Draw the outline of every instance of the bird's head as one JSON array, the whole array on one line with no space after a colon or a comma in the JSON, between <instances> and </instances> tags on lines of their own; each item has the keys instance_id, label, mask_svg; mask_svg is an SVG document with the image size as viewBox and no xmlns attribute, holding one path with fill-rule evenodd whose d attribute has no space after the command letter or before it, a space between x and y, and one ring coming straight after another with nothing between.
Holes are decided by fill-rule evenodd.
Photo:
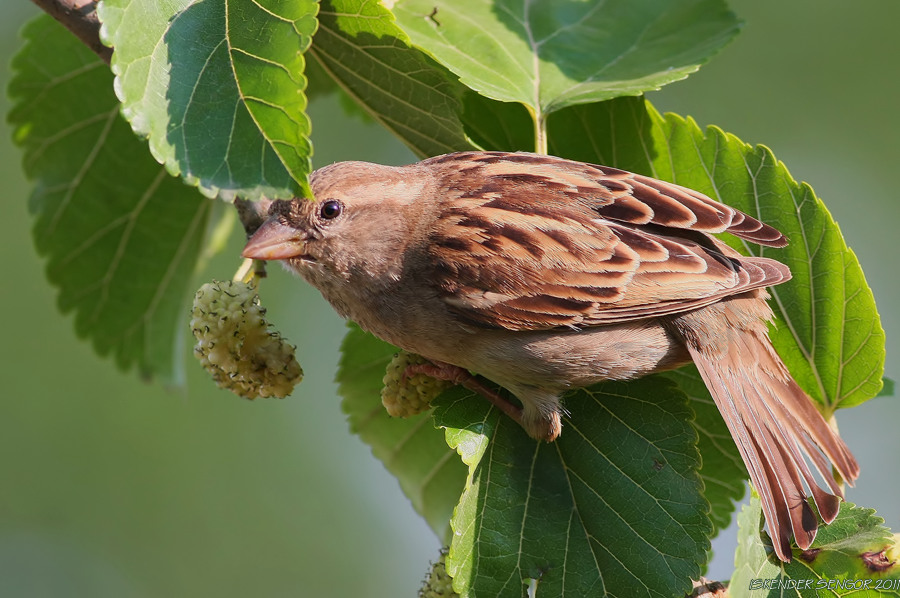
<instances>
[{"instance_id":1,"label":"bird's head","mask_svg":"<svg viewBox=\"0 0 900 598\"><path fill-rule=\"evenodd\" d=\"M286 267L298 273L321 289L321 283L331 279L350 282L361 277L376 278L397 276L405 248L418 237L415 229L427 207L421 200L431 179L410 171L414 167L393 167L361 162L341 162L318 170L310 177L313 199L302 198L275 201L270 208L268 218L248 241L242 253L244 257L265 260L281 260Z\"/></svg>"}]
</instances>

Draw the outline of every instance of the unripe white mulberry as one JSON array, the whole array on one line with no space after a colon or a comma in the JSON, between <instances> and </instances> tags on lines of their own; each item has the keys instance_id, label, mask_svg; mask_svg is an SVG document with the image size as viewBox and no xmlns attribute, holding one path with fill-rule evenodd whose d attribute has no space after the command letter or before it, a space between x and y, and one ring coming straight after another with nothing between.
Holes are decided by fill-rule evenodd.
<instances>
[{"instance_id":1,"label":"unripe white mulberry","mask_svg":"<svg viewBox=\"0 0 900 598\"><path fill-rule=\"evenodd\" d=\"M886 554L888 561L898 565L900 565L900 533L893 534L893 545L887 549Z\"/></svg>"},{"instance_id":2,"label":"unripe white mulberry","mask_svg":"<svg viewBox=\"0 0 900 598\"><path fill-rule=\"evenodd\" d=\"M433 564L428 577L423 583L423 585L418 594L419 598L459 598L459 595L452 590L452 579L447 572L445 563L448 550L446 547L441 549L440 558Z\"/></svg>"},{"instance_id":3,"label":"unripe white mulberry","mask_svg":"<svg viewBox=\"0 0 900 598\"><path fill-rule=\"evenodd\" d=\"M294 353L295 348L286 342L276 330L270 330L253 284L234 281L213 281L202 286L195 295L190 325L197 342L193 352L218 385L248 399L275 397L284 398L291 393L295 385L302 380L303 373Z\"/></svg>"},{"instance_id":4,"label":"unripe white mulberry","mask_svg":"<svg viewBox=\"0 0 900 598\"><path fill-rule=\"evenodd\" d=\"M400 350L393 358L386 368L381 396L383 405L392 417L409 417L428 410L433 399L446 389L453 385L449 382L433 378L423 373L417 373L406 375L408 366L426 364L431 363L419 355Z\"/></svg>"}]
</instances>

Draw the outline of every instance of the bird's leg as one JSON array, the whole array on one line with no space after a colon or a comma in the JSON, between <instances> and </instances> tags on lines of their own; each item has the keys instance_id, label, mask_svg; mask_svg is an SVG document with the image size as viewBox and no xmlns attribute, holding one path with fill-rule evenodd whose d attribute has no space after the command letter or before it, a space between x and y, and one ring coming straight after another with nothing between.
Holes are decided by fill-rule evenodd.
<instances>
[{"instance_id":1,"label":"bird's leg","mask_svg":"<svg viewBox=\"0 0 900 598\"><path fill-rule=\"evenodd\" d=\"M522 408L514 405L496 391L480 382L475 376L465 369L448 363L436 361L429 363L408 365L404 373L405 377L420 373L437 379L451 382L481 395L522 426Z\"/></svg>"}]
</instances>

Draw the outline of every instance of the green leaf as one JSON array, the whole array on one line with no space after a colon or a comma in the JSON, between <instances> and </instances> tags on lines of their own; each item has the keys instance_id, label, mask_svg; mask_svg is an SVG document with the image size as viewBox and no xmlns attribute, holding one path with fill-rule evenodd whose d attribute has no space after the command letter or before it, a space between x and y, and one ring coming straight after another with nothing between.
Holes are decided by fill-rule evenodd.
<instances>
[{"instance_id":1,"label":"green leaf","mask_svg":"<svg viewBox=\"0 0 900 598\"><path fill-rule=\"evenodd\" d=\"M791 240L785 249L772 249L744 243L728 236L722 237L743 253L775 258L791 267L793 279L788 283L771 288L771 305L778 316L771 336L779 353L800 385L823 406L827 418L836 408L856 405L876 395L881 390L885 352L885 338L873 296L855 254L847 246L835 221L809 185L793 180L783 163L777 161L770 150L763 146L751 146L715 127L703 131L692 121L670 114L663 119L657 118L669 148L671 169L664 177L707 194L778 228Z\"/></svg>"},{"instance_id":2,"label":"green leaf","mask_svg":"<svg viewBox=\"0 0 900 598\"><path fill-rule=\"evenodd\" d=\"M517 424L480 398L458 388L439 397L434 418L447 430L447 442L457 449L470 470L466 488L452 520L454 535L447 563L456 590L463 596L522 596L526 585L537 584L537 596L624 596L679 595L688 592L706 557L711 526L697 473L696 434L689 424L693 416L683 396L670 381L656 375L629 383L609 383L568 394L565 405L571 413L560 439L553 443L534 442Z\"/></svg>"},{"instance_id":3,"label":"green leaf","mask_svg":"<svg viewBox=\"0 0 900 598\"><path fill-rule=\"evenodd\" d=\"M885 377L883 380L883 385L880 391L876 396L894 396L895 392L895 383L893 379Z\"/></svg>"},{"instance_id":4,"label":"green leaf","mask_svg":"<svg viewBox=\"0 0 900 598\"><path fill-rule=\"evenodd\" d=\"M309 192L307 178L311 170L310 122L306 114L304 55L315 31L317 3L313 0L285 0L206 2L179 0L163 3L124 0L107 0L98 7L106 42L114 47L112 66L124 114L138 134L149 137L152 154L171 171L211 196L290 197Z\"/></svg>"},{"instance_id":5,"label":"green leaf","mask_svg":"<svg viewBox=\"0 0 900 598\"><path fill-rule=\"evenodd\" d=\"M484 95L497 100L522 103L542 115L573 105L594 102L624 95L637 95L683 78L696 70L736 35L740 22L721 0L682 0L662 3L651 0L611 0L604 2L559 2L552 0L501 0L494 2L471 0L399 0L393 8L399 23L415 43L460 77L461 82Z\"/></svg>"},{"instance_id":6,"label":"green leaf","mask_svg":"<svg viewBox=\"0 0 900 598\"><path fill-rule=\"evenodd\" d=\"M771 335L777 350L800 385L821 405L827 417L837 408L856 405L876 395L881 388L885 353L883 332L873 296L855 254L846 246L837 224L809 185L794 180L783 163L778 162L767 147L747 145L734 136L712 126L702 131L694 121L671 114L661 116L648 103L638 99L623 98L615 101L568 109L550 117L549 126L551 151L561 156L615 166L686 186L741 210L783 231L791 243L781 250L744 243L727 234L721 237L743 253L774 258L790 266L794 279L770 289L776 320Z\"/></svg>"},{"instance_id":7,"label":"green leaf","mask_svg":"<svg viewBox=\"0 0 900 598\"><path fill-rule=\"evenodd\" d=\"M876 516L874 510L862 508L846 502L842 503L838 516L831 524L819 528L817 536L810 548L804 551L795 548L791 562L783 563L776 558L768 535L761 531L762 522L760 501L754 492L751 502L744 507L738 518L739 526L738 547L735 559L735 569L730 586L730 596L760 598L767 596L900 596L900 563L892 562L885 553L894 543L890 530L883 526L884 520Z\"/></svg>"},{"instance_id":8,"label":"green leaf","mask_svg":"<svg viewBox=\"0 0 900 598\"><path fill-rule=\"evenodd\" d=\"M689 403L695 414L694 427L699 437L698 448L703 461L699 473L704 483L704 495L711 505L710 515L715 527L712 537L729 525L736 505L745 494L748 473L732 437L719 411L698 372L694 366L687 366L678 370L666 373L665 376L676 382L681 389L688 396Z\"/></svg>"},{"instance_id":9,"label":"green leaf","mask_svg":"<svg viewBox=\"0 0 900 598\"><path fill-rule=\"evenodd\" d=\"M420 51L410 46L409 39L395 23L393 15L379 3L360 0L323 0L319 16L320 26L310 52L344 91L369 110L373 117L408 145L413 152L422 157L475 148L466 137L459 116L461 109L459 98L464 89L445 70Z\"/></svg>"},{"instance_id":10,"label":"green leaf","mask_svg":"<svg viewBox=\"0 0 900 598\"><path fill-rule=\"evenodd\" d=\"M477 145L485 150L506 151L527 151L533 149L534 139L534 122L525 107L521 104L497 102L469 90L463 95L463 110L462 119L466 132Z\"/></svg>"},{"instance_id":11,"label":"green leaf","mask_svg":"<svg viewBox=\"0 0 900 598\"><path fill-rule=\"evenodd\" d=\"M15 141L24 148L24 170L36 185L29 204L36 219L32 233L39 253L47 257L47 277L59 290L58 304L63 312L74 311L77 335L90 338L98 354L113 354L120 368L136 366L144 376L159 375L172 383L180 379L182 337L190 296L188 288L212 204L171 176L155 162L119 114L119 104L112 90L113 78L105 64L47 15L30 22L23 31L28 43L13 61L15 76L8 89L15 102L9 118L15 129Z\"/></svg>"},{"instance_id":12,"label":"green leaf","mask_svg":"<svg viewBox=\"0 0 900 598\"><path fill-rule=\"evenodd\" d=\"M670 148L666 147L658 116L649 102L641 98L620 98L614 100L569 108L553 114L548 121L549 150L552 154L574 160L611 166L647 175L653 175L659 171L657 164L668 160Z\"/></svg>"},{"instance_id":13,"label":"green leaf","mask_svg":"<svg viewBox=\"0 0 900 598\"><path fill-rule=\"evenodd\" d=\"M465 481L466 469L444 441L443 433L434 427L430 412L408 419L391 418L382 406L380 395L385 369L397 349L352 325L341 347L342 356L337 378L344 412L349 416L351 430L372 448L373 453L398 480L405 494L439 537L449 543L449 520Z\"/></svg>"}]
</instances>

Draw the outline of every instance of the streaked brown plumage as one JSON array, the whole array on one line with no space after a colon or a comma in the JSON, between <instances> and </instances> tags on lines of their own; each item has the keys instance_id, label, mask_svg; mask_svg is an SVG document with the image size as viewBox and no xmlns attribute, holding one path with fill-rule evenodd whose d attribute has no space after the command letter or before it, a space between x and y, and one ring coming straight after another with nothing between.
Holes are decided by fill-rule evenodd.
<instances>
[{"instance_id":1,"label":"streaked brown plumage","mask_svg":"<svg viewBox=\"0 0 900 598\"><path fill-rule=\"evenodd\" d=\"M520 409L496 395L488 398L519 421L533 438L553 440L561 433L561 392L608 379L630 379L695 361L729 428L759 493L778 557L789 561L791 534L802 549L810 546L818 524L805 498L810 493L826 523L836 517L841 492L830 467L851 484L860 471L853 456L792 378L768 339L767 323L772 317L765 288L789 280L790 269L773 259L741 256L710 234L727 232L754 243L781 248L788 242L776 229L692 190L616 169L526 153L468 152L440 156L400 168L357 162L338 163L316 171L311 180L315 201L274 202L268 221L248 243L243 255L260 259L280 259L319 289L338 312L384 340L428 358L461 380L460 368L480 374L511 391L523 405ZM821 489L808 464L818 471L829 489Z\"/></svg>"}]
</instances>

